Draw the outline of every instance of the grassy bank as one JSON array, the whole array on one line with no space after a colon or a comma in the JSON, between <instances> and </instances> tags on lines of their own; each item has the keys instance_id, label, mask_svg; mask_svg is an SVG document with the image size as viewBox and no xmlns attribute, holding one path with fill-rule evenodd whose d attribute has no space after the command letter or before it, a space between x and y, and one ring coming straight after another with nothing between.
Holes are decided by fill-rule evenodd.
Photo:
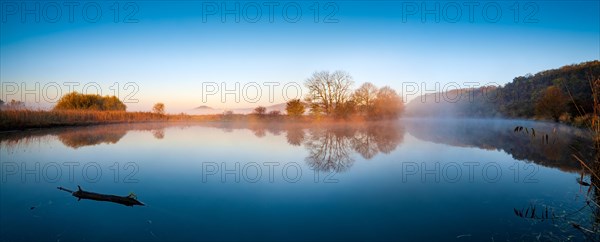
<instances>
[{"instance_id":1,"label":"grassy bank","mask_svg":"<svg viewBox=\"0 0 600 242\"><path fill-rule=\"evenodd\" d=\"M171 116L163 115L147 112L104 111L63 111L19 110L4 110L0 112L0 130L4 131L9 130L19 130L33 128L42 128L66 126L75 126L99 124L138 122L148 122L165 121L171 119L178 118L181 116Z\"/></svg>"},{"instance_id":2,"label":"grassy bank","mask_svg":"<svg viewBox=\"0 0 600 242\"><path fill-rule=\"evenodd\" d=\"M239 122L244 123L269 123L273 122L282 123L328 123L351 122L365 122L366 120L360 117L356 117L345 119L337 119L330 117L313 118L308 116L292 117L284 115L227 114L201 115L188 115L184 114L172 115L164 115L148 112L105 111L77 110L55 110L51 111L33 110L2 110L0 113L0 131L19 130L37 128L49 128L54 127L77 126L120 123L153 122L187 121L198 122L224 122L235 123Z\"/></svg>"}]
</instances>

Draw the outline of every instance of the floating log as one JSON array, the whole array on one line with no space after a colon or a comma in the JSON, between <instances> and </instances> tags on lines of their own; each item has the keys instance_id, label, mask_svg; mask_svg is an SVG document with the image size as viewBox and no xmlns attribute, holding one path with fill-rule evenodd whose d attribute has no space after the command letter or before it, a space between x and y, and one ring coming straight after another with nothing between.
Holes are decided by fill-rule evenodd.
<instances>
[{"instance_id":1,"label":"floating log","mask_svg":"<svg viewBox=\"0 0 600 242\"><path fill-rule=\"evenodd\" d=\"M89 192L82 190L79 185L77 191L72 191L68 189L62 187L58 187L59 190L65 191L71 193L75 197L77 197L79 202L82 199L87 199L91 200L100 201L111 202L121 204L127 206L135 206L133 205L146 206L136 199L138 198L132 193L127 196L121 196L101 194L97 193Z\"/></svg>"}]
</instances>

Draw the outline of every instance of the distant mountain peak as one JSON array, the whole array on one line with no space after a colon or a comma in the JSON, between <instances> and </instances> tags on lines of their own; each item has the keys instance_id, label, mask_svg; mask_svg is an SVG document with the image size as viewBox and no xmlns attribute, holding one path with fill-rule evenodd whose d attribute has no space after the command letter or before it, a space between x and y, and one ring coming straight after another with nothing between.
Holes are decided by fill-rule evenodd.
<instances>
[{"instance_id":1,"label":"distant mountain peak","mask_svg":"<svg viewBox=\"0 0 600 242\"><path fill-rule=\"evenodd\" d=\"M257 106L261 106L262 105L257 105L253 107L239 108L214 108L206 105L202 105L192 109L197 112L195 113L202 114L216 114L221 113L225 111L232 111L233 113L240 114L248 114L252 113ZM263 106L266 108L267 112L274 111L280 111L281 113L285 113L286 105L286 103L275 103L277 104L273 104L266 106L267 105Z\"/></svg>"},{"instance_id":2,"label":"distant mountain peak","mask_svg":"<svg viewBox=\"0 0 600 242\"><path fill-rule=\"evenodd\" d=\"M199 106L193 109L198 110L211 110L215 109L206 105L202 105L200 106Z\"/></svg>"}]
</instances>

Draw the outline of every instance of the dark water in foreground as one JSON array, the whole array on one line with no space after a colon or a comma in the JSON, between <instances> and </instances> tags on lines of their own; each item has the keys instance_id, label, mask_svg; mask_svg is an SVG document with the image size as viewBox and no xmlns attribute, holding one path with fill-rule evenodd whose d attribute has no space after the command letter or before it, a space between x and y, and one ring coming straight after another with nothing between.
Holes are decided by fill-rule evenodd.
<instances>
[{"instance_id":1,"label":"dark water in foreground","mask_svg":"<svg viewBox=\"0 0 600 242\"><path fill-rule=\"evenodd\" d=\"M460 241L585 240L584 234L570 225L570 220L589 227L595 211L586 206L587 188L576 183L582 169L571 156L574 147L588 157L589 138L584 131L551 124L526 121L484 120L435 121L431 120L403 120L395 123L310 127L298 125L213 123L209 124L137 124L100 126L0 134L0 241L26 241L35 240L58 241L269 240L427 240ZM55 187L75 189L79 185L89 191L126 196L133 191L146 207L127 207L118 204L77 199ZM524 209L536 205L538 212L548 206L559 220L526 219L516 216L514 210ZM512 131L516 125L535 128L537 137ZM549 142L543 144L539 137L549 133Z\"/></svg>"}]
</instances>

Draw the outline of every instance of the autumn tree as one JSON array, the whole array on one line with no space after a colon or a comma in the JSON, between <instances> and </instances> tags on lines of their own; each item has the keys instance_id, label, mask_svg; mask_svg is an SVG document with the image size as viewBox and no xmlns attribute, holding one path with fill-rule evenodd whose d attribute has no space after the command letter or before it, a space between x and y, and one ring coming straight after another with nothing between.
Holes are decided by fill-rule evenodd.
<instances>
[{"instance_id":1,"label":"autumn tree","mask_svg":"<svg viewBox=\"0 0 600 242\"><path fill-rule=\"evenodd\" d=\"M160 115L164 115L165 113L165 105L162 103L155 103L153 107L152 112Z\"/></svg>"},{"instance_id":2,"label":"autumn tree","mask_svg":"<svg viewBox=\"0 0 600 242\"><path fill-rule=\"evenodd\" d=\"M327 115L333 114L336 106L344 103L349 100L351 92L351 88L354 82L351 76L347 72L341 71L336 71L332 73L325 71L315 72L311 77L306 80L305 85L308 89L307 100L312 103L321 106L321 110Z\"/></svg>"},{"instance_id":3,"label":"autumn tree","mask_svg":"<svg viewBox=\"0 0 600 242\"><path fill-rule=\"evenodd\" d=\"M358 89L353 92L352 99L356 106L357 111L364 115L368 114L371 109L372 111L373 103L376 98L378 90L376 86L370 82L366 82L361 85Z\"/></svg>"},{"instance_id":4,"label":"autumn tree","mask_svg":"<svg viewBox=\"0 0 600 242\"><path fill-rule=\"evenodd\" d=\"M303 115L305 111L305 107L303 103L299 100L301 99L295 99L288 101L286 104L286 111L289 116L298 117L302 116Z\"/></svg>"},{"instance_id":5,"label":"autumn tree","mask_svg":"<svg viewBox=\"0 0 600 242\"><path fill-rule=\"evenodd\" d=\"M221 119L225 121L229 121L234 119L235 115L233 111L229 110L225 111L224 111L221 116Z\"/></svg>"},{"instance_id":6,"label":"autumn tree","mask_svg":"<svg viewBox=\"0 0 600 242\"><path fill-rule=\"evenodd\" d=\"M394 119L398 118L404 109L404 104L402 99L395 90L388 86L380 88L373 103L372 113L371 117L377 119Z\"/></svg>"},{"instance_id":7,"label":"autumn tree","mask_svg":"<svg viewBox=\"0 0 600 242\"><path fill-rule=\"evenodd\" d=\"M347 101L339 104L335 106L334 111L334 117L338 119L346 119L351 117L356 111L356 106L354 101L353 100L349 100Z\"/></svg>"},{"instance_id":8,"label":"autumn tree","mask_svg":"<svg viewBox=\"0 0 600 242\"><path fill-rule=\"evenodd\" d=\"M262 106L259 106L254 109L253 113L257 115L262 116L266 114L266 108Z\"/></svg>"},{"instance_id":9,"label":"autumn tree","mask_svg":"<svg viewBox=\"0 0 600 242\"><path fill-rule=\"evenodd\" d=\"M121 102L116 96L102 96L95 94L82 94L75 92L71 92L61 97L53 109L58 110L86 110L109 111L126 111L126 105Z\"/></svg>"},{"instance_id":10,"label":"autumn tree","mask_svg":"<svg viewBox=\"0 0 600 242\"><path fill-rule=\"evenodd\" d=\"M554 86L550 86L543 91L541 96L536 104L535 109L537 115L546 117L550 117L556 122L558 122L561 115L562 114L567 111L567 98L558 87Z\"/></svg>"},{"instance_id":11,"label":"autumn tree","mask_svg":"<svg viewBox=\"0 0 600 242\"><path fill-rule=\"evenodd\" d=\"M320 105L317 103L310 103L310 108L309 113L311 117L318 120L321 119L323 112L321 105Z\"/></svg>"}]
</instances>

